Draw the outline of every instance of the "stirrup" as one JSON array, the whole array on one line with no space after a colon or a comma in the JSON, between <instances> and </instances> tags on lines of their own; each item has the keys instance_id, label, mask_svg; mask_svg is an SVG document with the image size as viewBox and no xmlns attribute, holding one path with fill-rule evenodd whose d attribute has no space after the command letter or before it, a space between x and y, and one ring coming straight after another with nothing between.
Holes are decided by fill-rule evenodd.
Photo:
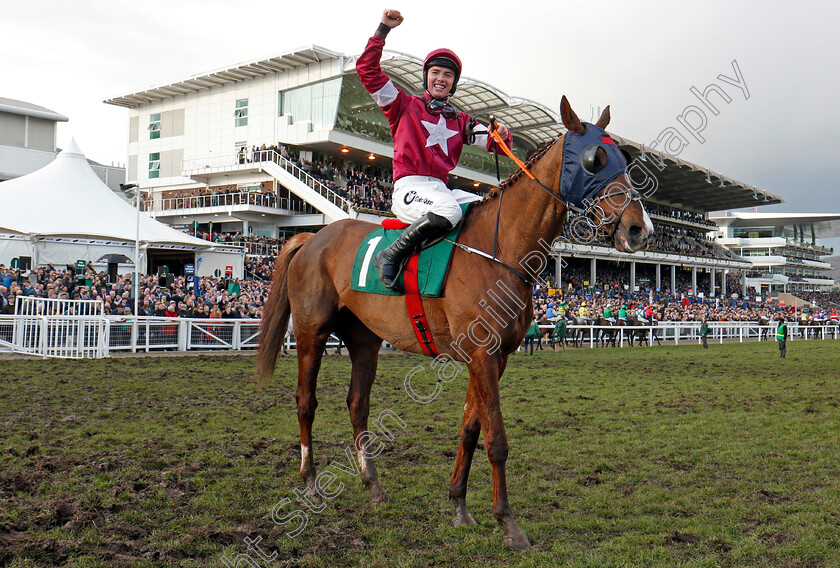
<instances>
[{"instance_id":1,"label":"stirrup","mask_svg":"<svg viewBox=\"0 0 840 568\"><path fill-rule=\"evenodd\" d=\"M400 282L400 278L411 255L402 260L399 265L395 277L391 283L388 282L377 267L377 271L380 281L389 289L400 294L404 294L404 289Z\"/></svg>"}]
</instances>

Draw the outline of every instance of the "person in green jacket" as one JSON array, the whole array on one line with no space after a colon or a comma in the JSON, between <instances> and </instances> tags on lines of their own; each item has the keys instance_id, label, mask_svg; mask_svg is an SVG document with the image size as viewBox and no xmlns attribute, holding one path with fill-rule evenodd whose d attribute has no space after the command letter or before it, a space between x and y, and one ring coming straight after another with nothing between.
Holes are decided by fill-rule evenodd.
<instances>
[{"instance_id":1,"label":"person in green jacket","mask_svg":"<svg viewBox=\"0 0 840 568\"><path fill-rule=\"evenodd\" d=\"M778 343L780 355L780 358L785 359L786 357L786 341L788 337L788 332L786 323L784 318L780 317L778 320L779 324L776 331L776 339Z\"/></svg>"},{"instance_id":2,"label":"person in green jacket","mask_svg":"<svg viewBox=\"0 0 840 568\"><path fill-rule=\"evenodd\" d=\"M618 318L621 320L626 320L627 318L627 313L626 306L627 305L623 304L618 312Z\"/></svg>"},{"instance_id":3,"label":"person in green jacket","mask_svg":"<svg viewBox=\"0 0 840 568\"><path fill-rule=\"evenodd\" d=\"M612 313L608 305L604 307L603 312L603 318L608 321L614 322L615 321L612 316Z\"/></svg>"},{"instance_id":4,"label":"person in green jacket","mask_svg":"<svg viewBox=\"0 0 840 568\"><path fill-rule=\"evenodd\" d=\"M552 333L552 339L554 343L556 352L556 346L558 342L561 346L564 353L566 350L565 344L565 340L567 333L567 320L563 317L559 318L554 327Z\"/></svg>"},{"instance_id":5,"label":"person in green jacket","mask_svg":"<svg viewBox=\"0 0 840 568\"><path fill-rule=\"evenodd\" d=\"M704 349L708 349L707 339L709 332L709 326L706 317L703 317L699 332L702 340L702 344Z\"/></svg>"},{"instance_id":6,"label":"person in green jacket","mask_svg":"<svg viewBox=\"0 0 840 568\"><path fill-rule=\"evenodd\" d=\"M540 334L540 330L537 321L533 317L531 323L526 333L525 338L525 348L526 354L530 345L530 355L533 355L534 347L534 342L539 338Z\"/></svg>"}]
</instances>

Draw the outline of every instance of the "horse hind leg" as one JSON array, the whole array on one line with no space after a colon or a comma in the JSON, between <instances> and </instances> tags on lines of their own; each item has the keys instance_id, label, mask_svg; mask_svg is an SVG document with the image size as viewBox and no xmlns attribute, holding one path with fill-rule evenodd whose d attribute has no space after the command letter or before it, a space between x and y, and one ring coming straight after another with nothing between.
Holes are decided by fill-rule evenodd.
<instances>
[{"instance_id":1,"label":"horse hind leg","mask_svg":"<svg viewBox=\"0 0 840 568\"><path fill-rule=\"evenodd\" d=\"M347 404L353 429L354 441L362 483L371 493L371 502L375 506L390 502L391 498L379 481L374 459L369 453L377 449L366 450L368 439L364 435L369 432L368 423L370 408L370 395L377 368L379 350L383 341L352 315L348 313L346 321L341 324L339 333L346 345L352 363L351 382L347 397ZM404 426L398 417L390 416L391 420L396 421L398 426Z\"/></svg>"},{"instance_id":2,"label":"horse hind leg","mask_svg":"<svg viewBox=\"0 0 840 568\"><path fill-rule=\"evenodd\" d=\"M307 498L314 502L318 499L318 494L316 480L316 470L313 457L312 432L312 426L318 403L316 398L317 378L326 342L330 334L328 330L309 331L298 327L298 320L295 320L295 336L297 340L298 382L296 394L297 411L300 430L301 452L301 461L300 472L307 486Z\"/></svg>"}]
</instances>

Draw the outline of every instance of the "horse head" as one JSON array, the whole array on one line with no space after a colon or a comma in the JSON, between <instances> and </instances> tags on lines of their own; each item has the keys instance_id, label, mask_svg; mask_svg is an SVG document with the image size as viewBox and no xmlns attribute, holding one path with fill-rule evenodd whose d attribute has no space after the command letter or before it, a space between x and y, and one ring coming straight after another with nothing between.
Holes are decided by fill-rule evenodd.
<instances>
[{"instance_id":1,"label":"horse head","mask_svg":"<svg viewBox=\"0 0 840 568\"><path fill-rule=\"evenodd\" d=\"M610 121L609 105L595 124L581 122L564 95L561 102L561 118L568 131L563 137L563 163L560 184L560 193L571 207L584 211L589 220L606 236L611 239L615 248L622 252L633 252L643 249L653 232L653 226L627 173L630 157L625 151L619 149L615 142L604 130Z\"/></svg>"}]
</instances>

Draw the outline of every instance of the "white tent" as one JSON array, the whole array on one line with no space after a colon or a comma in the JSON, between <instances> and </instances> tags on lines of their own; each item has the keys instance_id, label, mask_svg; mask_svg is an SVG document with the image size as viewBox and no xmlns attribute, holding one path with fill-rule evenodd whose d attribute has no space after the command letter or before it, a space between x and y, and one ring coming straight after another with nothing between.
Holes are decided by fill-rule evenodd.
<instances>
[{"instance_id":1,"label":"white tent","mask_svg":"<svg viewBox=\"0 0 840 568\"><path fill-rule=\"evenodd\" d=\"M29 235L115 239L134 242L136 234L136 210L107 187L94 172L75 142L71 142L52 163L30 174L0 184L0 232L20 233ZM141 213L140 218L140 242L179 244L195 247L208 247L209 243L178 231Z\"/></svg>"},{"instance_id":2,"label":"white tent","mask_svg":"<svg viewBox=\"0 0 840 568\"><path fill-rule=\"evenodd\" d=\"M100 180L75 142L71 143L48 165L30 174L0 183L0 262L8 265L12 257L31 256L34 264L72 264L80 258L91 263L107 253L120 253L132 259L137 229L137 213L135 208L117 195ZM141 212L139 219L139 238L144 253L149 249L167 249L216 256L210 253L213 244L173 229ZM222 264L237 265L232 256L226 254ZM141 266L145 265L146 254L141 254ZM201 267L203 258L198 258L196 264ZM214 265L220 262L207 262Z\"/></svg>"}]
</instances>

